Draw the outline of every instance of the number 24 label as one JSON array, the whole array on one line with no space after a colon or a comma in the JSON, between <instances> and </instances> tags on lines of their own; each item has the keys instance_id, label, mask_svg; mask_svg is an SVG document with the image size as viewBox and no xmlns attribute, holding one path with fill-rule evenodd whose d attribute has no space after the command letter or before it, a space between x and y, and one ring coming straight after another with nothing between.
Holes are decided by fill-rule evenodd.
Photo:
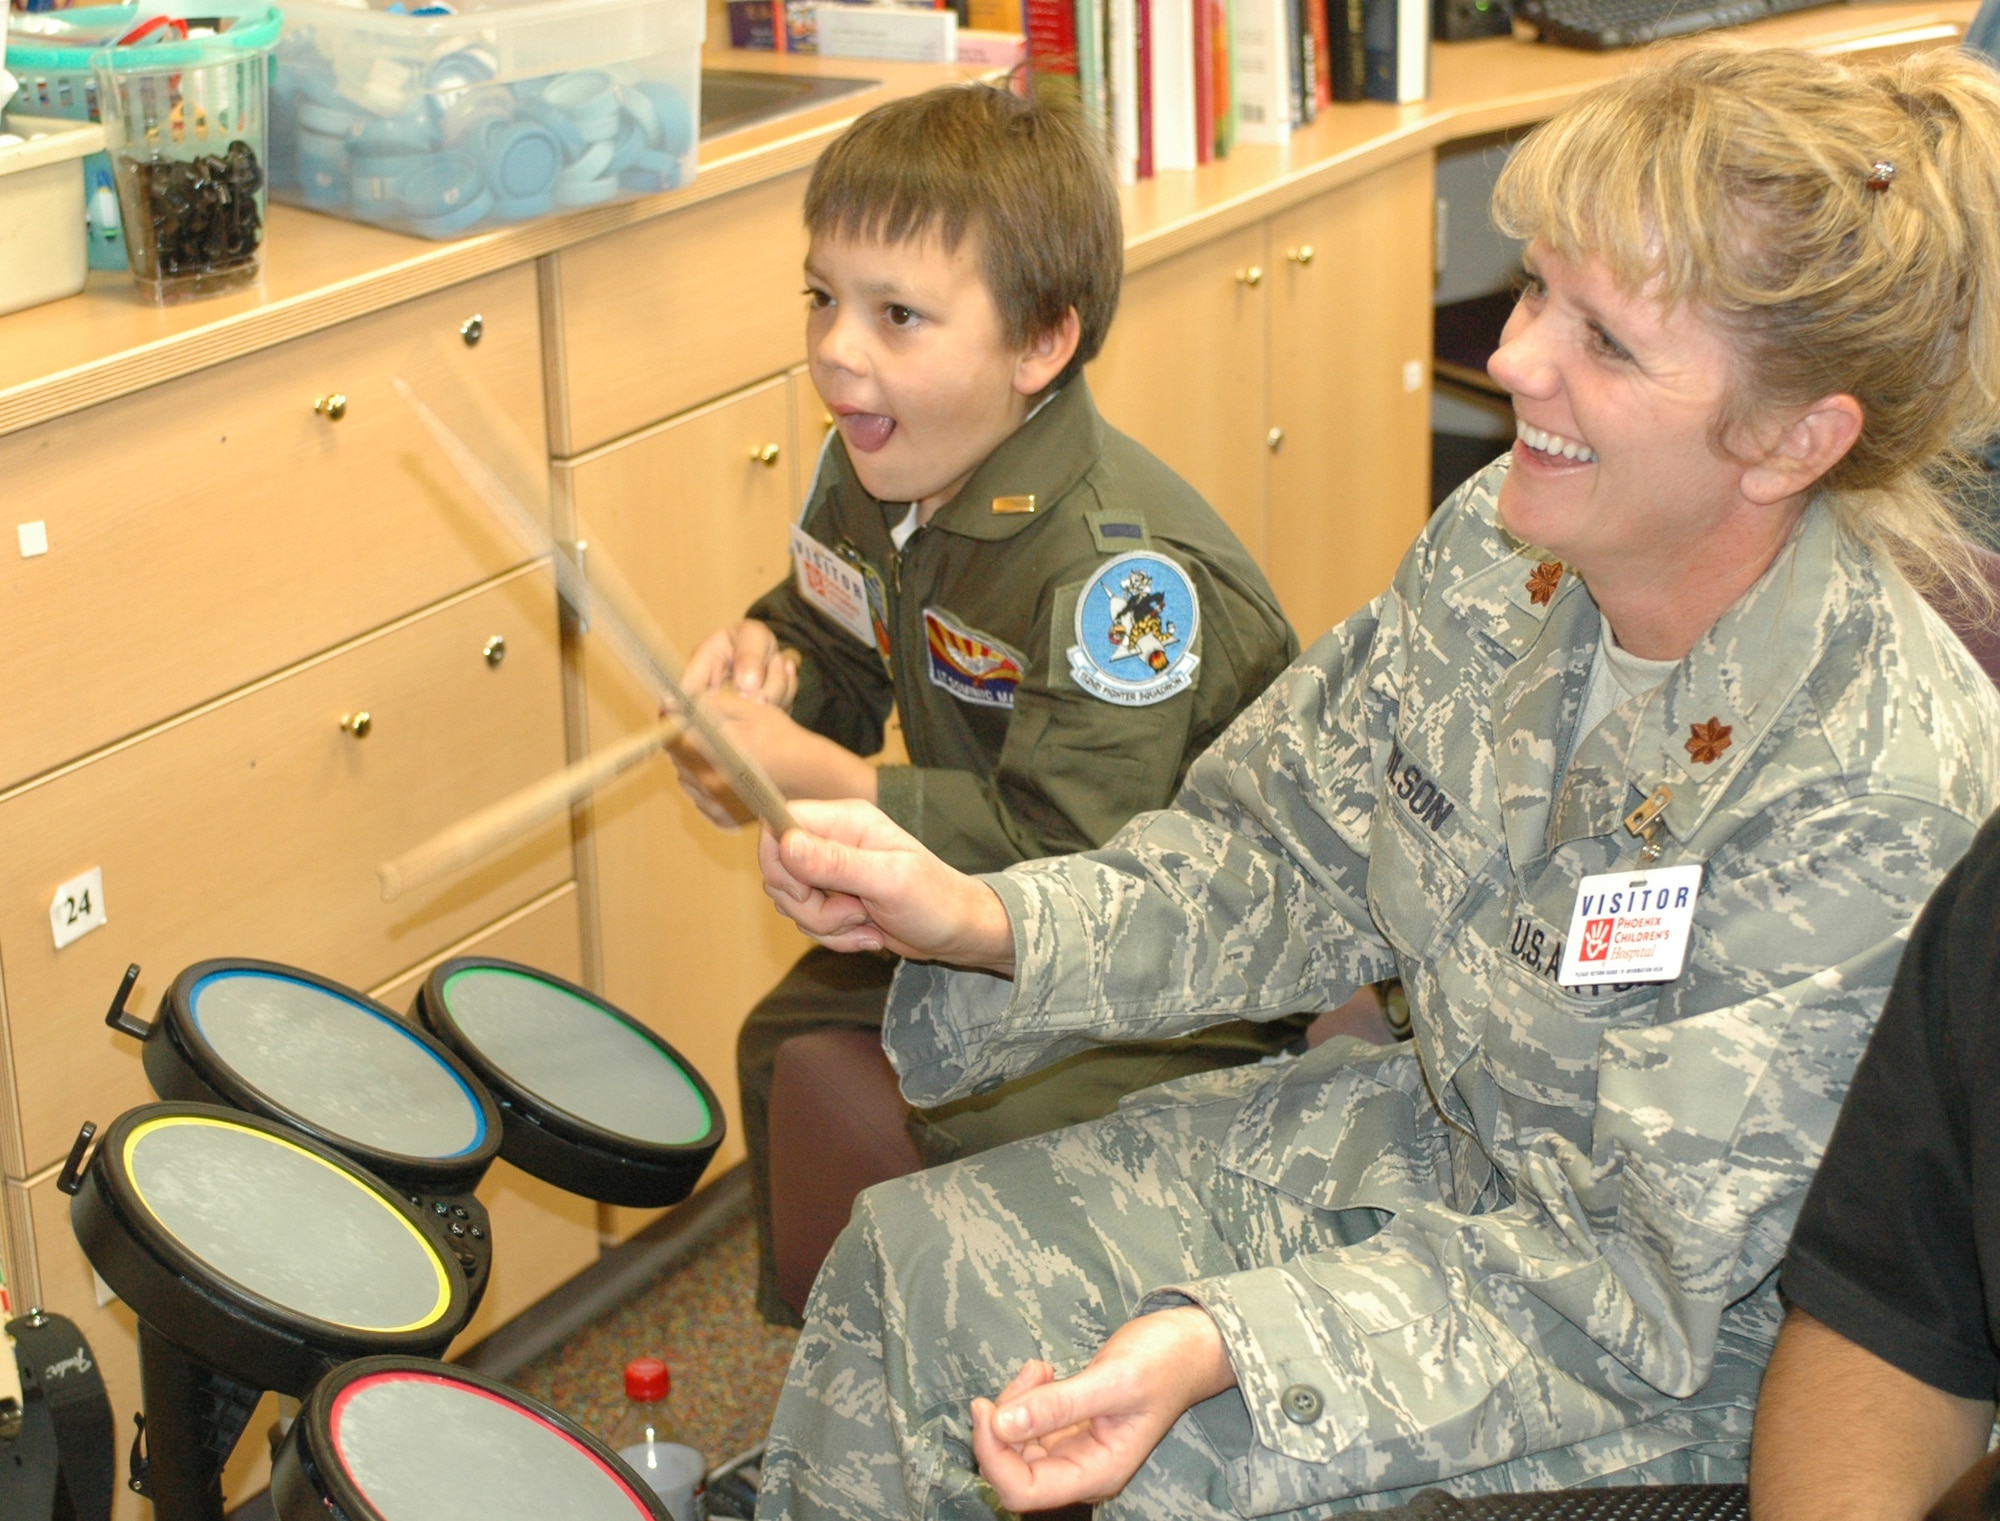
<instances>
[{"instance_id":1,"label":"number 24 label","mask_svg":"<svg viewBox=\"0 0 2000 1521\"><path fill-rule=\"evenodd\" d=\"M50 919L55 949L59 950L107 922L101 867L92 869L62 884L56 889L50 910Z\"/></svg>"}]
</instances>

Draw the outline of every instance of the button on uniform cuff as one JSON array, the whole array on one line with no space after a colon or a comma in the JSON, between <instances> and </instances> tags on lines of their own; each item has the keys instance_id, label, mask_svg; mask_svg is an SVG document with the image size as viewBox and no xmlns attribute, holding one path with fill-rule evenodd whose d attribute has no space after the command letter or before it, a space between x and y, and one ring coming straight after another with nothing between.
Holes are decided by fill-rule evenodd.
<instances>
[{"instance_id":1,"label":"button on uniform cuff","mask_svg":"<svg viewBox=\"0 0 2000 1521\"><path fill-rule=\"evenodd\" d=\"M1360 1436L1366 1423L1334 1356L1326 1348L1326 1326L1288 1272L1280 1268L1267 1268L1153 1290L1142 1303L1142 1311L1192 1301L1208 1312L1222 1334L1258 1444L1307 1464L1326 1462Z\"/></svg>"}]
</instances>

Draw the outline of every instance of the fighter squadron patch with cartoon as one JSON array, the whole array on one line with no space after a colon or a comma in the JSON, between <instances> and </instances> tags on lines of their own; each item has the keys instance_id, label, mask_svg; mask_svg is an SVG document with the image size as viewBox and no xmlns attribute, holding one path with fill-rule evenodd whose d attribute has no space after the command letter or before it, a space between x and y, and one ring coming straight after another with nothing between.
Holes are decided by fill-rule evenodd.
<instances>
[{"instance_id":1,"label":"fighter squadron patch with cartoon","mask_svg":"<svg viewBox=\"0 0 2000 1521\"><path fill-rule=\"evenodd\" d=\"M1075 683L1101 700L1135 707L1160 702L1192 686L1199 657L1193 652L1199 627L1199 603L1191 579L1177 564L1154 551L1123 554L1106 562L1078 596L1074 644L1066 654Z\"/></svg>"}]
</instances>

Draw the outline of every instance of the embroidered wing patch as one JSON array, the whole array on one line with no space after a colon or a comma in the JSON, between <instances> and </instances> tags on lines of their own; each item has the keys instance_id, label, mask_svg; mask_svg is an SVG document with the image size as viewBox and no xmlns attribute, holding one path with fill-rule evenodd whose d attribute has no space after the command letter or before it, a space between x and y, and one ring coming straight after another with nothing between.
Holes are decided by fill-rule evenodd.
<instances>
[{"instance_id":1,"label":"embroidered wing patch","mask_svg":"<svg viewBox=\"0 0 2000 1521\"><path fill-rule=\"evenodd\" d=\"M1085 690L1105 701L1133 707L1160 702L1191 686L1200 659L1192 652L1199 626L1198 598L1190 578L1176 563L1155 551L1140 551L1119 556L1104 563L1078 597L1074 644L1067 653L1072 679Z\"/></svg>"},{"instance_id":2,"label":"embroidered wing patch","mask_svg":"<svg viewBox=\"0 0 2000 1521\"><path fill-rule=\"evenodd\" d=\"M1020 657L979 632L956 625L936 608L924 609L930 682L962 701L977 705L1011 710L1023 671Z\"/></svg>"}]
</instances>

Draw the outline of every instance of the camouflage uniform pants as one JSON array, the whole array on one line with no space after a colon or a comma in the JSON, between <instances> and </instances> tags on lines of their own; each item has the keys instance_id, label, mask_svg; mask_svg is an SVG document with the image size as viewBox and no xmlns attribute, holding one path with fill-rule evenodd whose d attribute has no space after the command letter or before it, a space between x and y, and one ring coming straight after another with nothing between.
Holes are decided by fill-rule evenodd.
<instances>
[{"instance_id":1,"label":"camouflage uniform pants","mask_svg":"<svg viewBox=\"0 0 2000 1521\"><path fill-rule=\"evenodd\" d=\"M978 1475L970 1451L970 1399L997 1394L1027 1359L1045 1359L1063 1377L1080 1370L1150 1290L1366 1240L1384 1218L1369 1210L1326 1211L1213 1164L1219 1145L1260 1071L1250 1067L1153 1090L1109 1117L866 1190L819 1276L771 1431L757 1516L774 1519L988 1518L1006 1515ZM1249 1450L1253 1432L1241 1396L1232 1389L1184 1414L1121 1494L1097 1507L1098 1517L1163 1521L1234 1516L1225 1462ZM1448 1487L1470 1492L1546 1489L1609 1476L1579 1469L1556 1450L1461 1476ZM1740 1478L1686 1453L1629 1466L1612 1483L1658 1483ZM1285 1514L1302 1518L1400 1504L1416 1488L1306 1506ZM1301 1494L1320 1488L1308 1465L1296 1464Z\"/></svg>"},{"instance_id":2,"label":"camouflage uniform pants","mask_svg":"<svg viewBox=\"0 0 2000 1521\"><path fill-rule=\"evenodd\" d=\"M1179 1077L1254 1061L1302 1037L1309 1015L1269 1023L1229 1022L1183 1039L1128 1043L1080 1054L987 1093L934 1109L913 1111L906 1124L926 1167L976 1154L1002 1144L1109 1114L1125 1095ZM770 1212L769 1097L778 1050L786 1041L813 1031L838 1028L880 1029L897 961L892 957L842 954L818 948L809 951L751 1012L739 1035L737 1054L739 1093L759 1246L758 1309L773 1324L798 1324L778 1292Z\"/></svg>"}]
</instances>

